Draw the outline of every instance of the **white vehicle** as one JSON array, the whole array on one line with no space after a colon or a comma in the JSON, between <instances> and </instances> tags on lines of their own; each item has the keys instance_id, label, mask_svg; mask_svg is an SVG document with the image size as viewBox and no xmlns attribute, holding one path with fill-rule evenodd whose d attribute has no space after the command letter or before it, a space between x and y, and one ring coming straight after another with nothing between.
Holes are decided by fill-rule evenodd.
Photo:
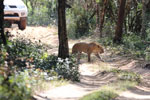
<instances>
[{"instance_id":1,"label":"white vehicle","mask_svg":"<svg viewBox=\"0 0 150 100\"><path fill-rule=\"evenodd\" d=\"M18 24L19 29L24 30L26 28L27 20L27 15L28 13L27 8L23 1L21 0L4 0L4 7L5 5L4 10L4 21L8 23L9 23L10 27L13 23Z\"/></svg>"}]
</instances>

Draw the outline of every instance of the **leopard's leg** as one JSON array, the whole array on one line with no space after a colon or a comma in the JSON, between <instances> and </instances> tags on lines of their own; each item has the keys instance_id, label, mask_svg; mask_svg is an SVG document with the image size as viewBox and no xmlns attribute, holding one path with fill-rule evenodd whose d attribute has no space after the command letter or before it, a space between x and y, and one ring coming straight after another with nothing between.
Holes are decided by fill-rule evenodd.
<instances>
[{"instance_id":1,"label":"leopard's leg","mask_svg":"<svg viewBox=\"0 0 150 100\"><path fill-rule=\"evenodd\" d=\"M78 55L77 60L78 63L80 63L81 53L82 52L78 52L77 55Z\"/></svg>"},{"instance_id":2,"label":"leopard's leg","mask_svg":"<svg viewBox=\"0 0 150 100\"><path fill-rule=\"evenodd\" d=\"M88 62L91 62L91 58L90 57L91 53L88 53Z\"/></svg>"},{"instance_id":3,"label":"leopard's leg","mask_svg":"<svg viewBox=\"0 0 150 100\"><path fill-rule=\"evenodd\" d=\"M102 61L103 61L98 53L95 53L95 56L101 60Z\"/></svg>"}]
</instances>

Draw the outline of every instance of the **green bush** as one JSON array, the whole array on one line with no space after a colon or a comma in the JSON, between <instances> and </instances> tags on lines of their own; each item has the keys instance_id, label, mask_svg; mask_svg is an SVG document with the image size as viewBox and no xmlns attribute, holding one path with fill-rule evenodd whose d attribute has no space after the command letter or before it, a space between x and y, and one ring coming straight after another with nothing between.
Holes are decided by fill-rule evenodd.
<instances>
[{"instance_id":1,"label":"green bush","mask_svg":"<svg viewBox=\"0 0 150 100\"><path fill-rule=\"evenodd\" d=\"M55 70L55 71L58 75L59 78L63 78L74 81L79 81L79 76L80 76L78 67L77 60L72 56L68 57L70 58L63 59L56 57L58 56L50 55L52 56L48 56L47 58L39 60L36 60L34 66L35 64L35 68L39 68L45 70L50 70L48 71L54 70Z\"/></svg>"},{"instance_id":2,"label":"green bush","mask_svg":"<svg viewBox=\"0 0 150 100\"><path fill-rule=\"evenodd\" d=\"M48 70L52 69L56 67L57 59L58 57L54 55L50 55L45 58L43 59L35 59L33 63L35 67L35 68L39 68L44 70Z\"/></svg>"},{"instance_id":3,"label":"green bush","mask_svg":"<svg viewBox=\"0 0 150 100\"><path fill-rule=\"evenodd\" d=\"M105 46L108 46L109 48L110 49L116 53L117 54L129 54L133 55L133 56L138 58L141 57L147 60L149 59L150 55L148 48L149 48L149 45L145 43L142 42L146 40L141 40L143 39L139 36L135 34L131 33L129 34L124 34L122 38L122 43L118 45L119 44L114 44L113 42L113 38L111 36L102 38L98 40L100 41L97 41L101 43Z\"/></svg>"},{"instance_id":4,"label":"green bush","mask_svg":"<svg viewBox=\"0 0 150 100\"><path fill-rule=\"evenodd\" d=\"M22 76L13 74L14 75L9 76L6 78L5 76L1 75L0 76L0 100L32 100L31 97L31 90L30 88L26 86L24 78Z\"/></svg>"},{"instance_id":5,"label":"green bush","mask_svg":"<svg viewBox=\"0 0 150 100\"><path fill-rule=\"evenodd\" d=\"M9 56L9 54L7 52L6 48L2 45L1 44L0 53L0 100L31 100L31 89L26 85L25 80L21 75L16 72L16 68L14 66L8 65L8 61L7 60Z\"/></svg>"},{"instance_id":6,"label":"green bush","mask_svg":"<svg viewBox=\"0 0 150 100\"><path fill-rule=\"evenodd\" d=\"M94 18L96 17L90 18L93 13L94 12L86 10L83 6L79 1L75 1L70 9L66 10L67 11L66 15L67 19L66 17L67 21L67 29L69 30L67 30L69 38L73 38L74 39L79 38L83 36L89 36L92 32L94 28L95 30L96 22L96 18Z\"/></svg>"},{"instance_id":7,"label":"green bush","mask_svg":"<svg viewBox=\"0 0 150 100\"><path fill-rule=\"evenodd\" d=\"M7 49L8 56L7 59L8 62L11 61L13 62L14 66L19 66L17 67L24 68L29 67L36 63L40 64L39 63L39 61L46 59L48 57L47 50L49 47L43 45L39 42L36 43L32 43L30 40L26 40L22 38L20 38L9 42Z\"/></svg>"},{"instance_id":8,"label":"green bush","mask_svg":"<svg viewBox=\"0 0 150 100\"><path fill-rule=\"evenodd\" d=\"M145 55L145 59L146 61L150 61L150 47L148 46L145 51L144 53Z\"/></svg>"},{"instance_id":9,"label":"green bush","mask_svg":"<svg viewBox=\"0 0 150 100\"><path fill-rule=\"evenodd\" d=\"M17 39L9 42L8 46L4 47L5 46L1 45L0 52L0 100L31 100L31 96L33 91L38 88L44 83L42 82L46 82L59 79L63 77L64 78L74 81L78 81L79 79L78 65L76 63L76 59L72 57L68 59L64 59L62 63L60 58L59 60L58 57L54 55L48 55L47 50L50 47L45 46L39 42L35 43L33 43L29 40L21 39ZM4 70L6 69L7 71Z\"/></svg>"},{"instance_id":10,"label":"green bush","mask_svg":"<svg viewBox=\"0 0 150 100\"><path fill-rule=\"evenodd\" d=\"M30 68L39 69L44 71L48 74L52 71L50 70L54 70L59 74L57 75L61 75L64 78L75 81L79 80L78 64L77 66L76 62L77 63L74 57L71 56L69 59L63 60L63 62L61 62L60 57L58 60L58 57L54 55L48 55L47 50L48 50L47 46L42 45L40 42L36 43L33 43L29 40L19 39L10 42L8 47L7 50L9 56L7 58L7 62L11 62L10 61L14 62L14 65L12 66L17 66L17 70L24 70Z\"/></svg>"},{"instance_id":11,"label":"green bush","mask_svg":"<svg viewBox=\"0 0 150 100\"><path fill-rule=\"evenodd\" d=\"M74 81L79 81L79 78L80 74L78 69L78 65L76 59L72 57L64 59L58 58L57 62L56 69L55 69L57 73L63 77L63 78L68 79Z\"/></svg>"},{"instance_id":12,"label":"green bush","mask_svg":"<svg viewBox=\"0 0 150 100\"><path fill-rule=\"evenodd\" d=\"M20 39L14 40L10 42L9 43L8 47L7 48L7 52L9 56L8 55L7 61L13 61L14 65L14 66L18 66L20 68L24 68L22 69L32 67L39 68L43 70L49 70L55 67L56 67L57 57L58 56L52 55L48 55L47 50L51 48L46 45L41 44L41 42L32 43L30 40L26 40L22 38Z\"/></svg>"},{"instance_id":13,"label":"green bush","mask_svg":"<svg viewBox=\"0 0 150 100\"><path fill-rule=\"evenodd\" d=\"M81 98L80 100L112 100L118 96L119 95L115 92L116 91L111 89L111 88L107 89L101 89L100 91L92 93Z\"/></svg>"},{"instance_id":14,"label":"green bush","mask_svg":"<svg viewBox=\"0 0 150 100\"><path fill-rule=\"evenodd\" d=\"M5 48L4 45L0 45L0 66L3 66L6 58L7 57L7 53Z\"/></svg>"},{"instance_id":15,"label":"green bush","mask_svg":"<svg viewBox=\"0 0 150 100\"><path fill-rule=\"evenodd\" d=\"M6 75L7 73L4 74L4 70L0 70L0 100L32 100L31 97L32 93L34 93L36 89L37 92L38 90L38 88L42 88L42 86L43 82L47 81L47 82L49 81L56 80L58 79L57 74L54 70L44 71L40 69L36 69L32 68L33 69L25 69L24 71L20 71L14 72L13 70L15 69L11 69L11 74L10 72L8 78Z\"/></svg>"},{"instance_id":16,"label":"green bush","mask_svg":"<svg viewBox=\"0 0 150 100\"><path fill-rule=\"evenodd\" d=\"M118 75L116 76L121 80L129 81L138 82L138 83L141 82L141 76L133 72L130 72L117 69L113 69L109 71L112 72Z\"/></svg>"},{"instance_id":17,"label":"green bush","mask_svg":"<svg viewBox=\"0 0 150 100\"><path fill-rule=\"evenodd\" d=\"M72 34L72 37L77 38L82 37L80 36L85 36L89 34L89 28L88 17L86 13L85 12L84 10L82 13L82 10L84 9L79 9L81 10L77 9L77 8L75 9L79 11L77 12L75 12L73 16L76 18L70 18L72 21L69 20L68 23L68 29L67 27L69 36L69 38ZM79 12L80 10L81 12Z\"/></svg>"},{"instance_id":18,"label":"green bush","mask_svg":"<svg viewBox=\"0 0 150 100\"><path fill-rule=\"evenodd\" d=\"M131 35L124 35L123 38L123 43L126 47L131 49L134 50L140 50L146 47L145 46L145 45L142 44L142 40L140 36L133 34L129 34Z\"/></svg>"},{"instance_id":19,"label":"green bush","mask_svg":"<svg viewBox=\"0 0 150 100\"><path fill-rule=\"evenodd\" d=\"M124 47L129 49L131 54L138 56L136 57L141 57L145 58L146 54L145 56L146 49L148 46L148 44L144 44L143 41L140 36L133 34L129 34L131 35L124 35L123 39L123 43Z\"/></svg>"},{"instance_id":20,"label":"green bush","mask_svg":"<svg viewBox=\"0 0 150 100\"><path fill-rule=\"evenodd\" d=\"M13 58L22 57L37 57L41 58L41 56L45 53L47 49L46 50L46 46L44 47L40 42L32 43L31 40L23 39L24 38L20 38L9 42L7 50L8 54L9 52L9 57L15 57Z\"/></svg>"},{"instance_id":21,"label":"green bush","mask_svg":"<svg viewBox=\"0 0 150 100\"><path fill-rule=\"evenodd\" d=\"M111 37L104 37L106 38L102 38L98 40L98 42L103 44L105 46L113 46L113 38Z\"/></svg>"},{"instance_id":22,"label":"green bush","mask_svg":"<svg viewBox=\"0 0 150 100\"><path fill-rule=\"evenodd\" d=\"M47 0L41 1L40 0L35 2L34 1L30 1L33 3L34 3L34 5L33 10L30 3L31 2L29 1L25 1L28 2L28 13L29 11L28 16L28 25L33 25L40 26L38 25L47 26L51 24L52 24L56 25L57 23L57 4L56 0L49 0L51 1Z\"/></svg>"}]
</instances>

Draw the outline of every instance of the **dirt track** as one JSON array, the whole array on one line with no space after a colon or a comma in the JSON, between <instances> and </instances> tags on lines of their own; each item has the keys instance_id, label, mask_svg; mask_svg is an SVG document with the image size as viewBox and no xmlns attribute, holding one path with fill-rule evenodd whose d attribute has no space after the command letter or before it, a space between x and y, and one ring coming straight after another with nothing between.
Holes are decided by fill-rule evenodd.
<instances>
[{"instance_id":1,"label":"dirt track","mask_svg":"<svg viewBox=\"0 0 150 100\"><path fill-rule=\"evenodd\" d=\"M116 78L111 74L102 75L102 73L97 70L94 69L93 66L100 66L107 65L111 67L118 67L123 70L131 70L140 74L143 76L143 83L140 85L134 88L124 92L120 94L120 96L115 100L150 100L150 70L142 69L140 65L139 64L138 65L136 60L129 59L122 57L118 56L114 56L110 57L109 53L107 53L105 52L102 56L102 57L105 61L104 63L98 60L97 58L93 57L91 58L93 59L92 63L87 63L87 59L85 59L81 60L80 68L81 76L81 82L77 83L73 83L60 87L55 88L47 91L45 91L36 95L37 100L77 100L84 95L93 91L97 89L101 86L116 80ZM58 48L58 43L57 30L56 28L38 27L27 27L27 29L23 31L19 30L16 29L18 28L13 28L10 33L16 37L22 37L30 39L33 41L39 41L39 39L42 43L50 45L52 48L49 52L53 54L53 53L57 54ZM89 39L75 40L69 40L69 47L71 51L71 49L73 44L80 41L84 41L88 42L92 40L88 38Z\"/></svg>"}]
</instances>

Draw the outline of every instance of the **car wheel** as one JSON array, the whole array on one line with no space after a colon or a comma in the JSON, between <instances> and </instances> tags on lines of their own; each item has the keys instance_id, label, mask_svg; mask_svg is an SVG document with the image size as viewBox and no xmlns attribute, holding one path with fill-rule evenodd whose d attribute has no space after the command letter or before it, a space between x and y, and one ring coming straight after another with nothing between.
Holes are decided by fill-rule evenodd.
<instances>
[{"instance_id":1,"label":"car wheel","mask_svg":"<svg viewBox=\"0 0 150 100\"><path fill-rule=\"evenodd\" d=\"M18 22L18 26L20 30L24 30L26 27L27 22L27 18L21 18L19 24Z\"/></svg>"},{"instance_id":2,"label":"car wheel","mask_svg":"<svg viewBox=\"0 0 150 100\"><path fill-rule=\"evenodd\" d=\"M11 28L12 27L12 23L8 21L4 21L4 27L7 28Z\"/></svg>"}]
</instances>

